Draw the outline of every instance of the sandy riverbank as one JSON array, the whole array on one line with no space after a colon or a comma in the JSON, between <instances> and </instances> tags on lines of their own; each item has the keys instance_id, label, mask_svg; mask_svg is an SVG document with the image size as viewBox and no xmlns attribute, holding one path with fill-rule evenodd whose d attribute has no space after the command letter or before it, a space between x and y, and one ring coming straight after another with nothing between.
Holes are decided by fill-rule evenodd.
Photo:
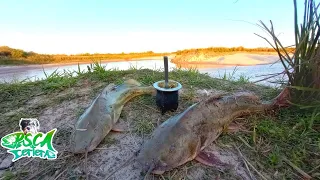
<instances>
[{"instance_id":1,"label":"sandy riverbank","mask_svg":"<svg viewBox=\"0 0 320 180\"><path fill-rule=\"evenodd\" d=\"M278 56L275 54L267 54L245 53L239 53L226 55L222 55L218 56L200 53L198 54L194 54L180 55L176 56L173 60L174 63L179 64L188 64L209 65L229 65L246 66L253 65L270 64L275 62L279 60Z\"/></svg>"},{"instance_id":2,"label":"sandy riverbank","mask_svg":"<svg viewBox=\"0 0 320 180\"><path fill-rule=\"evenodd\" d=\"M254 65L269 64L273 63L279 59L276 54L270 54L260 53L262 54L254 53L240 53L221 55L207 54L199 53L201 54L174 55L176 54L167 55L173 64L174 63L179 66L184 67L194 66L195 65L201 67L237 66L249 66ZM92 61L81 61L73 60L75 61L60 62L56 63L44 64L23 64L18 66L33 68L32 67L44 66L47 67L61 65L65 65L86 64L94 62ZM105 60L101 60L102 63L113 62L126 62L133 61L156 60L163 60L163 56L155 56L153 57L134 58L128 59L119 59ZM18 65L0 65L0 67L5 67L16 66Z\"/></svg>"}]
</instances>

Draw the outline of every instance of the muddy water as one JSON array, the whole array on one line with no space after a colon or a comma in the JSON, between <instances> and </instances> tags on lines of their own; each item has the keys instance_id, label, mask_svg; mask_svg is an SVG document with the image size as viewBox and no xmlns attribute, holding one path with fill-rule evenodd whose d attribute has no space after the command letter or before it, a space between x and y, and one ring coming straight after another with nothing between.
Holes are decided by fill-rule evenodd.
<instances>
[{"instance_id":1,"label":"muddy water","mask_svg":"<svg viewBox=\"0 0 320 180\"><path fill-rule=\"evenodd\" d=\"M220 78L226 75L235 79L238 79L242 76L249 77L252 82L262 79L264 77L257 77L266 74L277 73L283 71L283 66L279 63L274 64L247 66L229 66L206 64L199 65L193 64L192 67L196 68L202 73L207 73L213 77ZM78 71L78 64L52 64L48 65L38 65L16 66L0 66L0 82L13 82L17 81L28 80L33 81L43 79L45 78L45 73L49 75L55 71L59 72L68 71ZM112 62L106 62L101 64L107 69L113 69L126 70L133 67L138 69L142 68L153 69L163 69L163 60L140 60L138 61ZM80 64L80 69L83 71L87 71L87 66L91 64L88 63L86 64ZM169 63L169 69L172 70L172 69L180 66L173 63ZM263 81L259 84L272 85L271 82ZM280 78L271 79L272 82Z\"/></svg>"}]
</instances>

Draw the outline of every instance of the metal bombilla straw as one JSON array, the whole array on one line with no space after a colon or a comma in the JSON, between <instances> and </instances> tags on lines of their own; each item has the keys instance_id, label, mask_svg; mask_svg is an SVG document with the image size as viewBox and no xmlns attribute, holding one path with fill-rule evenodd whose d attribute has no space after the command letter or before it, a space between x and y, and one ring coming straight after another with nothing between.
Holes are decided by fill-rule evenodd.
<instances>
[{"instance_id":1,"label":"metal bombilla straw","mask_svg":"<svg viewBox=\"0 0 320 180\"><path fill-rule=\"evenodd\" d=\"M168 81L168 57L166 56L164 56L164 63L165 77L165 88L168 89L169 88Z\"/></svg>"}]
</instances>

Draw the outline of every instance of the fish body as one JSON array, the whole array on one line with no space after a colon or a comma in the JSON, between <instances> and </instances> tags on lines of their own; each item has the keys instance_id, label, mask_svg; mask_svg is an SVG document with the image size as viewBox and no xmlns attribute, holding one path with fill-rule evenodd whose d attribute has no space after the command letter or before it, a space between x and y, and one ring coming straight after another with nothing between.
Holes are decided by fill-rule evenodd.
<instances>
[{"instance_id":1,"label":"fish body","mask_svg":"<svg viewBox=\"0 0 320 180\"><path fill-rule=\"evenodd\" d=\"M170 118L157 127L150 138L142 147L137 157L137 160L142 167L143 172L151 172L155 174L161 174L196 158L201 151L215 140L222 133L223 129L227 126L237 117L253 113L262 112L273 107L274 103L264 103L260 102L259 98L253 94L249 93L239 93L232 96L214 97L208 98L207 100L194 104L183 112Z\"/></svg>"},{"instance_id":2,"label":"fish body","mask_svg":"<svg viewBox=\"0 0 320 180\"><path fill-rule=\"evenodd\" d=\"M95 99L92 103L79 118L75 125L75 131L71 139L71 151L75 153L80 153L89 152L95 149L105 137L112 129L117 122L120 116L122 110L126 102L135 97L139 95L146 94L152 94L156 90L151 86L145 87L140 85L137 81L131 79L126 81L122 84L117 86L111 84L104 88L102 92Z\"/></svg>"}]
</instances>

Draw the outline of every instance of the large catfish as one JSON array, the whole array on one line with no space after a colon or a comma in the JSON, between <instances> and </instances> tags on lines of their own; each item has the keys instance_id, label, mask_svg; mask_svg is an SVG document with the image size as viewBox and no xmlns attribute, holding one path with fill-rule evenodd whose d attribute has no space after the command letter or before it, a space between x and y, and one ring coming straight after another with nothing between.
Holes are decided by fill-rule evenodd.
<instances>
[{"instance_id":1,"label":"large catfish","mask_svg":"<svg viewBox=\"0 0 320 180\"><path fill-rule=\"evenodd\" d=\"M239 93L231 96L213 97L193 105L180 114L170 118L156 128L151 137L142 147L136 159L142 167L144 172L151 172L155 174L161 174L194 159L207 165L212 165L212 158L202 150L212 143L222 132L224 128L228 126L235 118L253 113L260 113L267 110L271 110L277 107L286 105L286 98L289 92L285 89L278 97L269 102L261 102L258 97L251 93Z\"/></svg>"},{"instance_id":2,"label":"large catfish","mask_svg":"<svg viewBox=\"0 0 320 180\"><path fill-rule=\"evenodd\" d=\"M119 118L125 103L134 97L139 95L146 94L152 94L156 92L152 86L145 87L140 85L136 80L131 79L126 81L122 84L118 86L111 84L104 88L102 92L98 96L79 118L75 126L75 131L71 138L71 145L70 150L75 153L80 153L89 152L95 149L105 137L115 126Z\"/></svg>"}]
</instances>

